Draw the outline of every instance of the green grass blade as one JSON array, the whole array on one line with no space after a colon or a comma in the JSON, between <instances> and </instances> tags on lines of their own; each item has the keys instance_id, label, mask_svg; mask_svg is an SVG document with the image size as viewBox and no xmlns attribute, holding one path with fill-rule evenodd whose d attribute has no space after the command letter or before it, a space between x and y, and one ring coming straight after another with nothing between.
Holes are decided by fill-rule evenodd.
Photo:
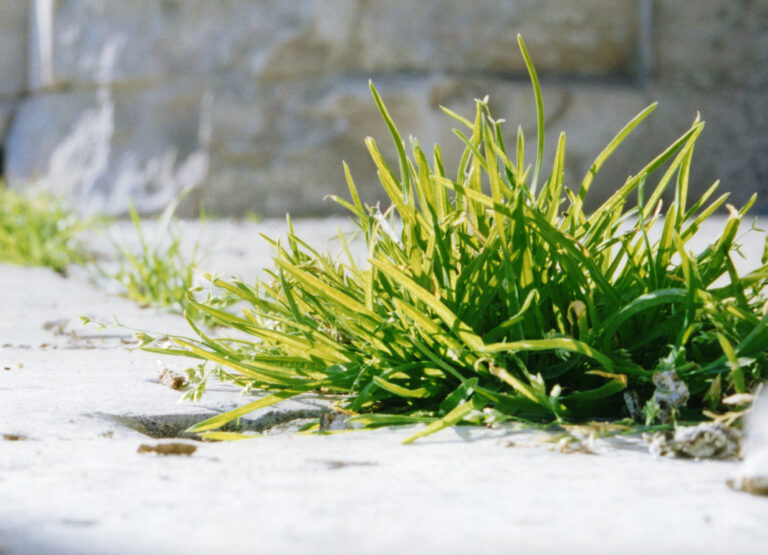
<instances>
[{"instance_id":1,"label":"green grass blade","mask_svg":"<svg viewBox=\"0 0 768 555\"><path fill-rule=\"evenodd\" d=\"M473 401L470 400L458 406L442 418L428 425L425 429L410 436L402 442L408 444L412 443L418 439L435 433L443 429L454 425L459 422L473 410Z\"/></svg>"},{"instance_id":2,"label":"green grass blade","mask_svg":"<svg viewBox=\"0 0 768 555\"><path fill-rule=\"evenodd\" d=\"M582 181L581 185L578 192L578 199L583 203L591 187L591 185L597 173L610 156L634 129L641 122L656 109L658 103L652 103L638 114L624 126L596 158Z\"/></svg>"},{"instance_id":3,"label":"green grass blade","mask_svg":"<svg viewBox=\"0 0 768 555\"><path fill-rule=\"evenodd\" d=\"M252 412L272 405L284 400L295 396L301 393L301 391L283 391L267 396L238 408L215 416L198 423L186 430L187 433L196 433L205 432L219 428L243 416Z\"/></svg>"},{"instance_id":4,"label":"green grass blade","mask_svg":"<svg viewBox=\"0 0 768 555\"><path fill-rule=\"evenodd\" d=\"M536 190L543 159L544 147L545 121L544 117L543 100L541 90L535 69L526 48L521 35L519 33L517 37L519 47L524 59L533 86L536 103L537 117L537 155L530 187L531 192L535 195Z\"/></svg>"}]
</instances>

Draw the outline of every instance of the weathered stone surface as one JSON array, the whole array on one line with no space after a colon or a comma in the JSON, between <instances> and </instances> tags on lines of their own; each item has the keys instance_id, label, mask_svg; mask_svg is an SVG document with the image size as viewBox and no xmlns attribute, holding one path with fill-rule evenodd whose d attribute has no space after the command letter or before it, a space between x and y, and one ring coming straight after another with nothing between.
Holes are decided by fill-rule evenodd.
<instances>
[{"instance_id":1,"label":"weathered stone surface","mask_svg":"<svg viewBox=\"0 0 768 555\"><path fill-rule=\"evenodd\" d=\"M287 211L297 214L315 214L336 210L334 203L322 201L326 194L348 195L342 165L346 161L364 200L372 204L384 197L363 139L370 135L395 168L393 142L376 108L366 82L361 78L317 85L316 81L264 88L264 112L250 114L249 133L232 133L233 115L243 113L236 103L220 96L214 104L211 171L201 190L205 204L213 213L240 214L252 211L273 216ZM465 79L437 77L418 79L380 78L375 83L403 137L414 136L428 154L439 142L448 173L454 175L464 145L450 131L460 125L440 110L441 104L470 118L474 112L474 99L489 94L491 108L496 117L506 119L507 144L514 145L518 123L522 125L528 142L529 163L533 163L536 138L535 104L531 87L528 83L488 78ZM628 87L614 87L607 90L599 87L546 85L544 96L547 127L544 176L551 166L558 135L564 129L567 134L566 176L570 184L580 180L594 158L627 121L649 103L645 94ZM628 173L641 168L636 149L616 152L616 161L600 177L608 193L622 183ZM655 153L648 149L647 160ZM596 130L594 121L602 123Z\"/></svg>"},{"instance_id":2,"label":"weathered stone surface","mask_svg":"<svg viewBox=\"0 0 768 555\"><path fill-rule=\"evenodd\" d=\"M26 87L26 57L28 4L27 0L5 0L0 3L0 99L4 97L13 97L22 93Z\"/></svg>"},{"instance_id":3,"label":"weathered stone surface","mask_svg":"<svg viewBox=\"0 0 768 555\"><path fill-rule=\"evenodd\" d=\"M0 138L4 137L11 120L14 111L16 107L15 102L9 101L4 101L0 100Z\"/></svg>"},{"instance_id":4,"label":"weathered stone surface","mask_svg":"<svg viewBox=\"0 0 768 555\"><path fill-rule=\"evenodd\" d=\"M767 99L752 96L746 92L732 89L710 93L689 94L681 97L675 89L658 88L649 92L660 103L657 112L648 123L645 143L660 147L670 143L690 126L698 111L707 125L699 138L693 155L691 173L691 196L700 194L716 180L721 180L720 192L731 192L729 202L740 207L753 193L758 192L757 209L764 212L768 207L768 160L765 155L768 150L768 136L765 132Z\"/></svg>"},{"instance_id":5,"label":"weathered stone surface","mask_svg":"<svg viewBox=\"0 0 768 555\"><path fill-rule=\"evenodd\" d=\"M657 9L654 48L656 52L659 77L663 82L706 90L721 90L728 87L764 88L768 82L768 3L760 1L698 0L693 4L671 0L660 0L656 2Z\"/></svg>"},{"instance_id":6,"label":"weathered stone surface","mask_svg":"<svg viewBox=\"0 0 768 555\"><path fill-rule=\"evenodd\" d=\"M373 167L363 142L365 135L375 136L387 153L391 141L376 109L365 79L311 81L260 87L262 111L251 115L250 124L237 126L246 132L232 132L233 114L242 114L237 99L242 91L234 90L219 96L214 103L211 149L212 157L211 173L202 188L206 206L215 213L241 213L251 211L271 215L290 211L295 214L315 214L334 210L335 204L322 201L326 194L348 194L341 161L346 161L367 200L372 203L381 196ZM427 102L431 79L415 81L377 81L394 118L403 125L404 136L412 132L426 144L446 135L436 127L447 119Z\"/></svg>"},{"instance_id":7,"label":"weathered stone surface","mask_svg":"<svg viewBox=\"0 0 768 555\"><path fill-rule=\"evenodd\" d=\"M200 106L205 104L205 93L192 83L173 82L151 89L122 89L114 91L107 88L62 94L36 95L24 101L16 114L6 142L6 178L11 187L39 186L58 193L86 213L104 212L112 214L124 213L131 200L143 211L158 211L187 185L198 184L207 173L207 156L201 147L199 135L206 125L200 119L206 113Z\"/></svg>"},{"instance_id":8,"label":"weathered stone surface","mask_svg":"<svg viewBox=\"0 0 768 555\"><path fill-rule=\"evenodd\" d=\"M215 80L234 67L243 68L257 75L271 64L276 77L285 72L275 67L296 38L312 34L332 43L339 40L338 17L348 11L347 2L303 2L296 0L276 2L252 2L241 0L210 1L140 0L133 2L91 2L80 0L61 0L55 4L52 34L56 83L84 86L107 82L146 81L166 80L168 76L195 75L205 80ZM313 75L328 68L328 52L334 48L323 43L311 46L311 57L301 56L301 67L290 67L293 74L302 67ZM115 52L108 64L102 59L107 52ZM294 64L296 60L284 60Z\"/></svg>"},{"instance_id":9,"label":"weathered stone surface","mask_svg":"<svg viewBox=\"0 0 768 555\"><path fill-rule=\"evenodd\" d=\"M410 71L422 72L449 71L524 73L524 64L517 54L516 34L523 31L537 57L539 70L583 74L628 73L633 60L636 37L635 2L620 0L607 11L599 0L590 0L573 7L554 0L505 2L482 0L470 4L457 0L425 3L403 0L382 3L363 0L252 2L241 0L183 2L176 0L143 0L109 3L78 0L56 1L52 18L53 68L55 83L81 86L95 83L163 79L169 74L196 74L208 79L233 67L244 68L263 81L303 78L331 73Z\"/></svg>"},{"instance_id":10,"label":"weathered stone surface","mask_svg":"<svg viewBox=\"0 0 768 555\"><path fill-rule=\"evenodd\" d=\"M213 213L228 214L259 213L273 216L289 211L295 214L315 214L336 210L334 203L322 201L325 194L347 195L341 161L346 160L363 198L372 204L384 197L363 139L367 135L373 136L383 153L394 163L394 148L362 78L318 86L316 82L263 89L265 110L249 114L248 133L237 133L231 128L237 121L233 114L245 113L235 104L220 96L214 106L211 172L198 197ZM544 83L544 100L547 130L543 177L550 171L559 133L566 132L566 183L576 188L594 159L627 121L656 99L660 103L656 111L632 133L604 165L594 183L587 207L595 207L690 127L699 109L709 123L698 143L692 166L692 196L705 190L716 179L722 179L722 191L732 191L732 202L742 204L755 190L761 193L758 207L767 208L766 134L759 132L766 116L751 97L697 95L681 98L663 89L641 90L632 87ZM501 79L426 78L422 79L381 78L376 83L403 137L416 136L427 152L439 141L448 171L454 173L463 145L450 131L457 124L438 108L441 104L469 117L473 112L473 99L489 94L493 114L507 120L507 144L513 145L517 126L522 124L528 144L529 163L533 163L536 135L534 98L529 84Z\"/></svg>"},{"instance_id":11,"label":"weathered stone surface","mask_svg":"<svg viewBox=\"0 0 768 555\"><path fill-rule=\"evenodd\" d=\"M348 195L341 162L346 161L365 200L372 204L384 197L363 139L371 134L387 157L394 161L393 146L363 78L336 81L320 80L262 85L244 81L214 97L208 124L200 111L204 91L182 85L135 91L117 89L105 104L97 91L35 97L26 102L16 117L6 149L7 178L14 187L37 181L67 196L87 212L103 210L118 214L125 209L129 198L145 211L157 210L181 188L180 167L207 169L202 163L209 160L208 172L193 177L201 186L186 200L184 213L192 216L201 201L212 214L320 214L341 210L323 197L328 194ZM547 134L543 177L549 172L559 132L566 131L566 181L575 188L598 153L630 118L655 99L661 100L657 112L642 124L611 157L596 179L588 206L595 206L688 128L699 109L709 122L696 150L692 172L692 194L700 192L719 177L735 203L743 203L756 189L762 193L760 206L765 208L766 177L764 108L748 97L697 95L683 99L659 89L643 92L627 86L558 85L544 83ZM524 127L531 164L536 137L534 100L529 84L499 79L410 78L391 77L378 80L377 85L404 138L413 135L428 152L439 141L448 170L453 173L463 145L449 131L457 124L438 109L441 103L469 117L473 112L473 99L488 94L494 115L507 120L507 143L512 145L518 123ZM201 127L210 126L210 137L199 138ZM35 142L35 152L24 147Z\"/></svg>"},{"instance_id":12,"label":"weathered stone surface","mask_svg":"<svg viewBox=\"0 0 768 555\"><path fill-rule=\"evenodd\" d=\"M126 212L129 197L146 211L156 210L186 182L202 182L200 189L188 197L181 212L193 216L200 201L217 214L319 214L335 208L321 199L328 193L347 194L341 162L346 160L363 195L374 203L382 194L362 138L371 134L392 161L391 141L367 89L368 78L375 80L404 136L415 135L427 151L439 141L448 167L456 163L462 145L450 132L454 122L439 111L441 103L466 115L473 114L473 99L490 94L494 115L508 120L510 143L518 123L523 125L533 155L536 131L533 95L515 39L521 31L543 83L547 121L546 173L561 128L567 132L566 180L576 186L596 155L633 114L655 99L663 101L657 111L606 164L593 185L592 201L597 203L688 127L699 108L709 122L693 162L693 195L719 176L740 203L755 189L768 198L768 92L768 3L752 1L706 0L693 3L657 0L653 25L655 73L642 89L638 87L640 24L638 0L601 1L497 0L419 2L415 0L290 0L267 2L240 0L134 0L126 3L95 0L61 0L34 2L3 2L0 8L0 45L26 36L24 17L30 18L29 52L0 49L0 72L6 62L23 68L26 54L32 94L16 107L3 104L3 86L19 94L24 81L0 86L0 132L13 121L5 147L7 178L15 187L38 184L61 192L86 211Z\"/></svg>"},{"instance_id":13,"label":"weathered stone surface","mask_svg":"<svg viewBox=\"0 0 768 555\"><path fill-rule=\"evenodd\" d=\"M359 23L360 35L358 55L359 67L365 71L386 71L399 70L422 71L426 69L469 72L524 73L525 67L517 47L517 34L522 33L537 64L538 71L580 74L609 74L617 72L628 73L634 58L637 19L635 1L612 2L610 10L605 10L605 2L595 1L568 3L554 0L503 2L497 0L425 2L398 0L389 2L363 1Z\"/></svg>"}]
</instances>

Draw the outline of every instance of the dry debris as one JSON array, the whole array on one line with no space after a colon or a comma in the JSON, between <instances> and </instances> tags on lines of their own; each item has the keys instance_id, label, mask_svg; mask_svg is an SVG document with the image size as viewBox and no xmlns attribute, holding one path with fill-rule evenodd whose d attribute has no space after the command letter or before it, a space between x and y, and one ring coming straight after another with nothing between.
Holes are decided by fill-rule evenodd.
<instances>
[{"instance_id":1,"label":"dry debris","mask_svg":"<svg viewBox=\"0 0 768 555\"><path fill-rule=\"evenodd\" d=\"M174 390L180 390L184 388L188 385L188 380L182 375L166 367L161 367L158 371L158 379L160 383Z\"/></svg>"},{"instance_id":2,"label":"dry debris","mask_svg":"<svg viewBox=\"0 0 768 555\"><path fill-rule=\"evenodd\" d=\"M674 432L658 433L651 436L644 436L652 456L676 456L686 458L705 459L709 458L722 459L738 458L741 451L741 443L742 435L740 431L717 422L709 423L704 422L694 426L677 427Z\"/></svg>"},{"instance_id":3,"label":"dry debris","mask_svg":"<svg viewBox=\"0 0 768 555\"><path fill-rule=\"evenodd\" d=\"M550 450L566 454L579 454L594 455L599 454L594 449L594 444L588 441L577 439L571 436L561 438L555 442L551 442L548 446Z\"/></svg>"},{"instance_id":4,"label":"dry debris","mask_svg":"<svg viewBox=\"0 0 768 555\"><path fill-rule=\"evenodd\" d=\"M658 420L662 423L667 424L673 422L679 408L686 405L689 398L689 391L685 383L677 374L674 369L665 371L654 373L652 378L656 388L652 399L658 405L659 409Z\"/></svg>"},{"instance_id":5,"label":"dry debris","mask_svg":"<svg viewBox=\"0 0 768 555\"><path fill-rule=\"evenodd\" d=\"M69 319L64 318L45 322L42 327L47 331L51 331L54 335L58 336L67 335L66 329L69 323Z\"/></svg>"},{"instance_id":6,"label":"dry debris","mask_svg":"<svg viewBox=\"0 0 768 555\"><path fill-rule=\"evenodd\" d=\"M726 481L727 485L732 489L756 495L764 496L768 496L768 476L753 476L751 477L743 477L736 479L730 479Z\"/></svg>"},{"instance_id":7,"label":"dry debris","mask_svg":"<svg viewBox=\"0 0 768 555\"><path fill-rule=\"evenodd\" d=\"M348 429L351 427L347 421L350 416L343 411L335 410L328 412L323 412L319 417L319 425L318 432L339 431Z\"/></svg>"},{"instance_id":8,"label":"dry debris","mask_svg":"<svg viewBox=\"0 0 768 555\"><path fill-rule=\"evenodd\" d=\"M3 435L2 433L2 438L7 441L22 441L27 439L27 436L26 436L22 434L4 433Z\"/></svg>"},{"instance_id":9,"label":"dry debris","mask_svg":"<svg viewBox=\"0 0 768 555\"><path fill-rule=\"evenodd\" d=\"M140 445L136 453L153 453L166 456L173 455L180 456L178 455L188 456L192 455L197 450L196 446L185 443L177 442L171 442L167 443L161 443L155 446L144 444Z\"/></svg>"}]
</instances>

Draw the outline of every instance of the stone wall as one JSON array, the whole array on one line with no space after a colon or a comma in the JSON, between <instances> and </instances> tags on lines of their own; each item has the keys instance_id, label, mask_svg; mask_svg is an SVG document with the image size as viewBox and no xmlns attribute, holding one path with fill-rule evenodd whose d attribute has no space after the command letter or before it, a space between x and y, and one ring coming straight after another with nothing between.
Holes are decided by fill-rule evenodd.
<instances>
[{"instance_id":1,"label":"stone wall","mask_svg":"<svg viewBox=\"0 0 768 555\"><path fill-rule=\"evenodd\" d=\"M370 134L389 152L389 139L368 91L367 79L372 78L404 135L417 136L423 146L440 142L449 168L461 148L440 105L471 115L473 99L489 94L495 116L507 119L511 134L521 122L528 137L535 140L535 109L530 85L516 43L516 33L522 32L543 82L549 157L560 129L567 133L567 179L576 181L619 128L647 104L658 99L661 107L605 167L594 187L598 201L687 128L699 109L708 123L694 158L693 187L702 190L719 177L738 204L755 191L762 192L762 209L768 208L768 3L758 0L624 0L564 2L556 0L387 0L121 0L3 0L0 4L0 116L5 180L13 187L41 186L58 192L86 212L125 213L131 200L144 212L158 211L184 186L197 186L185 203L190 215L201 202L213 214L310 215L334 211L325 194L346 192L341 162L346 159L364 197L373 203L381 194L362 139Z\"/></svg>"}]
</instances>

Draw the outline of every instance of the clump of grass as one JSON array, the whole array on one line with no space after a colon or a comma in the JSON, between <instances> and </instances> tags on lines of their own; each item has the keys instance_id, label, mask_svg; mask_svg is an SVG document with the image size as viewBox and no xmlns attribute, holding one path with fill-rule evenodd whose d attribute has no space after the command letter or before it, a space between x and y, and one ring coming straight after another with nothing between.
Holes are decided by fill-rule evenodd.
<instances>
[{"instance_id":1,"label":"clump of grass","mask_svg":"<svg viewBox=\"0 0 768 555\"><path fill-rule=\"evenodd\" d=\"M117 268L114 272L100 267L99 272L108 279L120 285L125 296L144 307L156 307L179 313L192 312L208 326L217 324L209 316L196 310L188 301L195 295L202 296L203 288L197 285L195 275L201 258L196 242L190 254L183 249L183 237L174 214L179 203L187 191L183 191L160 215L152 238L145 234L140 216L134 206L130 206L130 215L139 243L139 248L136 252L131 247L112 241L117 254ZM208 305L225 309L236 303L238 299L215 288L210 288L203 302Z\"/></svg>"},{"instance_id":2,"label":"clump of grass","mask_svg":"<svg viewBox=\"0 0 768 555\"><path fill-rule=\"evenodd\" d=\"M182 238L179 231L171 227L175 202L160 217L155 238L151 241L145 236L140 218L134 206L130 207L130 215L139 240L140 248L135 254L130 247L113 242L117 253L118 270L111 272L102 270L103 274L121 285L126 296L140 305L147 307L151 306L170 309L182 313L187 305L186 294L193 288L194 270L197 261L195 252L189 257L182 253Z\"/></svg>"},{"instance_id":3,"label":"clump of grass","mask_svg":"<svg viewBox=\"0 0 768 555\"><path fill-rule=\"evenodd\" d=\"M686 246L707 219L726 202L726 194L712 200L717 183L691 204L688 199L689 173L695 143L705 124L698 120L670 146L633 175L591 215L583 207L596 173L625 137L656 108L654 103L634 117L599 154L578 188L569 188L564 181L565 134L560 135L551 174L543 175L544 115L539 82L523 42L518 40L534 86L539 124L534 167L526 167L525 141L520 127L511 152L504 143L502 123L492 118L486 100L477 101L474 120L444 110L461 125L456 134L466 147L457 167L450 171L437 145L430 157L413 138L409 154L375 87L370 90L394 140L399 169L389 167L372 137L365 140L391 204L384 212L363 204L345 165L351 200L334 199L352 213L365 237L370 267L357 266L345 242L346 262L315 251L291 230L286 244L272 240L276 253L269 279L254 284L216 279L212 281L248 305L239 316L188 297L188 304L236 334L210 337L189 313L195 338L173 337L174 347L162 348L143 335L144 350L194 357L226 369L226 376L245 387L266 390L272 394L194 427L194 432L210 431L248 412L314 389L343 395L343 409L359 424L370 426L421 422L428 425L408 441L457 423L512 419L541 422L573 422L598 418L643 420L638 405L652 421L657 411L654 377L669 371L687 390L687 406L675 407L673 417L693 421L727 409L724 397L749 391L768 375L768 248L759 269L739 276L733 262L740 224L754 197L740 210L728 206L730 214L720 237L698 254ZM675 198L664 214L660 197L671 186ZM650 238L653 227L660 228L659 239Z\"/></svg>"},{"instance_id":4,"label":"clump of grass","mask_svg":"<svg viewBox=\"0 0 768 555\"><path fill-rule=\"evenodd\" d=\"M63 274L71 264L84 264L88 258L85 249L79 239L82 232L91 226L92 222L81 219L52 196L43 194L31 195L22 194L6 188L0 184L0 261L29 266L45 266Z\"/></svg>"}]
</instances>

